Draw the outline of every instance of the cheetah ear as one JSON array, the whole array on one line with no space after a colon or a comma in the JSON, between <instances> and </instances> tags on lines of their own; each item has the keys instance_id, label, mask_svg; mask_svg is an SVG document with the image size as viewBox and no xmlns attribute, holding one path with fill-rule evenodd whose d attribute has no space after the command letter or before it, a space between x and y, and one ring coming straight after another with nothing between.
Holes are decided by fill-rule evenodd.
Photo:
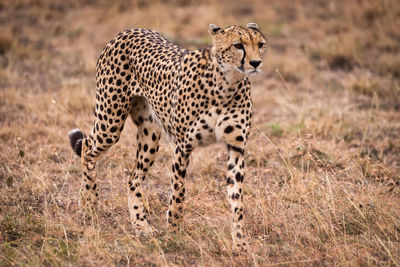
<instances>
[{"instance_id":1,"label":"cheetah ear","mask_svg":"<svg viewBox=\"0 0 400 267\"><path fill-rule=\"evenodd\" d=\"M218 33L224 33L224 30L223 29L219 27L214 24L210 24L208 30L208 31L210 35L214 35Z\"/></svg>"},{"instance_id":2,"label":"cheetah ear","mask_svg":"<svg viewBox=\"0 0 400 267\"><path fill-rule=\"evenodd\" d=\"M258 25L255 23L248 23L246 26L246 27L257 30L258 32L260 30Z\"/></svg>"}]
</instances>

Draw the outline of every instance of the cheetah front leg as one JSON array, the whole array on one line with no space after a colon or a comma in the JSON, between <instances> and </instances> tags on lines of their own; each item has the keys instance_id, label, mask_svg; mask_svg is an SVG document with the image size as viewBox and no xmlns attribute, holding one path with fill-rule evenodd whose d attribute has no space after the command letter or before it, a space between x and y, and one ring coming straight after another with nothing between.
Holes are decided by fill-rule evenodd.
<instances>
[{"instance_id":1,"label":"cheetah front leg","mask_svg":"<svg viewBox=\"0 0 400 267\"><path fill-rule=\"evenodd\" d=\"M242 185L244 178L244 150L249 130L249 124L246 124L241 121L236 121L225 119L219 123L216 132L217 140L224 141L227 145L228 153L226 177L227 195L231 210L232 218L231 232L234 246L234 250L245 251L248 249L248 245L243 226L244 213L243 200L243 192Z\"/></svg>"},{"instance_id":2,"label":"cheetah front leg","mask_svg":"<svg viewBox=\"0 0 400 267\"><path fill-rule=\"evenodd\" d=\"M169 203L169 208L167 212L167 220L168 226L174 229L178 226L178 224L182 217L183 206L185 191L185 185L184 181L186 174L186 170L188 166L189 162L189 158L190 154L182 151L178 144L174 152L174 160L172 166L173 177L171 179L171 185Z\"/></svg>"},{"instance_id":3,"label":"cheetah front leg","mask_svg":"<svg viewBox=\"0 0 400 267\"><path fill-rule=\"evenodd\" d=\"M244 178L244 156L243 158L244 151L243 146L239 146L241 147L230 145L228 143L228 155L226 180L227 188L227 194L228 200L230 204L232 215L232 237L235 247L240 250L247 250L247 244L242 222L243 222L243 192L242 185Z\"/></svg>"}]
</instances>

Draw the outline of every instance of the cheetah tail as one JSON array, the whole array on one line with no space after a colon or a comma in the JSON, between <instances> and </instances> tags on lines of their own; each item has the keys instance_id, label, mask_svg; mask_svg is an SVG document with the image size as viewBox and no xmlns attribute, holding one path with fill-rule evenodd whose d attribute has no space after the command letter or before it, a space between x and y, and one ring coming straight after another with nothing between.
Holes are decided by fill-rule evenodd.
<instances>
[{"instance_id":1,"label":"cheetah tail","mask_svg":"<svg viewBox=\"0 0 400 267\"><path fill-rule=\"evenodd\" d=\"M78 130L77 128L72 130L68 133L69 141L70 139L70 144L75 153L80 157L81 157L82 146L82 142L85 137L86 137L84 133L79 129Z\"/></svg>"}]
</instances>

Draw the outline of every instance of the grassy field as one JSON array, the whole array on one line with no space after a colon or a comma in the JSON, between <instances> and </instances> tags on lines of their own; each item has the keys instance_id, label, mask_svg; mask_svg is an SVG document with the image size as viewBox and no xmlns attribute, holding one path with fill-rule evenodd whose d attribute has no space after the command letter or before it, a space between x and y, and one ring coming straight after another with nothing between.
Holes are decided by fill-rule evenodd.
<instances>
[{"instance_id":1,"label":"grassy field","mask_svg":"<svg viewBox=\"0 0 400 267\"><path fill-rule=\"evenodd\" d=\"M397 0L246 1L242 0L229 1L87 0L2 0L0 4L0 266L43 265L97 266L106 265L190 265L203 266L236 265L400 265L400 6ZM80 161L70 149L66 133L77 126L89 133L93 119L95 88L95 63L103 47L121 30L138 27L155 29L171 40L187 48L205 47L211 43L206 29L211 22L223 26L257 22L269 40L264 73L252 81L255 112L254 126L246 152L245 204L246 228L250 243L249 254L235 255L231 250L229 205L226 200L224 174L227 154L223 145L216 145L195 150L187 177L187 199L183 226L179 232L167 232L165 218L167 204L172 147L167 140L163 140L158 157L145 184L151 214L150 222L162 232L155 238L135 238L129 222L125 182L135 160L136 130L132 122L128 120L120 141L98 162L98 171L101 205L94 221L84 221L78 205L80 182Z\"/></svg>"}]
</instances>

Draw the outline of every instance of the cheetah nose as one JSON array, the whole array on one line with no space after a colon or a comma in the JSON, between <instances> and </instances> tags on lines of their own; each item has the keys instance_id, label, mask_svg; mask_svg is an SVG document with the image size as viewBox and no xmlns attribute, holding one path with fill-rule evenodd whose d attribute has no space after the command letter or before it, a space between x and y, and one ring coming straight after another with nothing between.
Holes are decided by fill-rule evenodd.
<instances>
[{"instance_id":1,"label":"cheetah nose","mask_svg":"<svg viewBox=\"0 0 400 267\"><path fill-rule=\"evenodd\" d=\"M255 68L256 68L261 64L261 60L251 60L250 63L250 65L254 67Z\"/></svg>"}]
</instances>

